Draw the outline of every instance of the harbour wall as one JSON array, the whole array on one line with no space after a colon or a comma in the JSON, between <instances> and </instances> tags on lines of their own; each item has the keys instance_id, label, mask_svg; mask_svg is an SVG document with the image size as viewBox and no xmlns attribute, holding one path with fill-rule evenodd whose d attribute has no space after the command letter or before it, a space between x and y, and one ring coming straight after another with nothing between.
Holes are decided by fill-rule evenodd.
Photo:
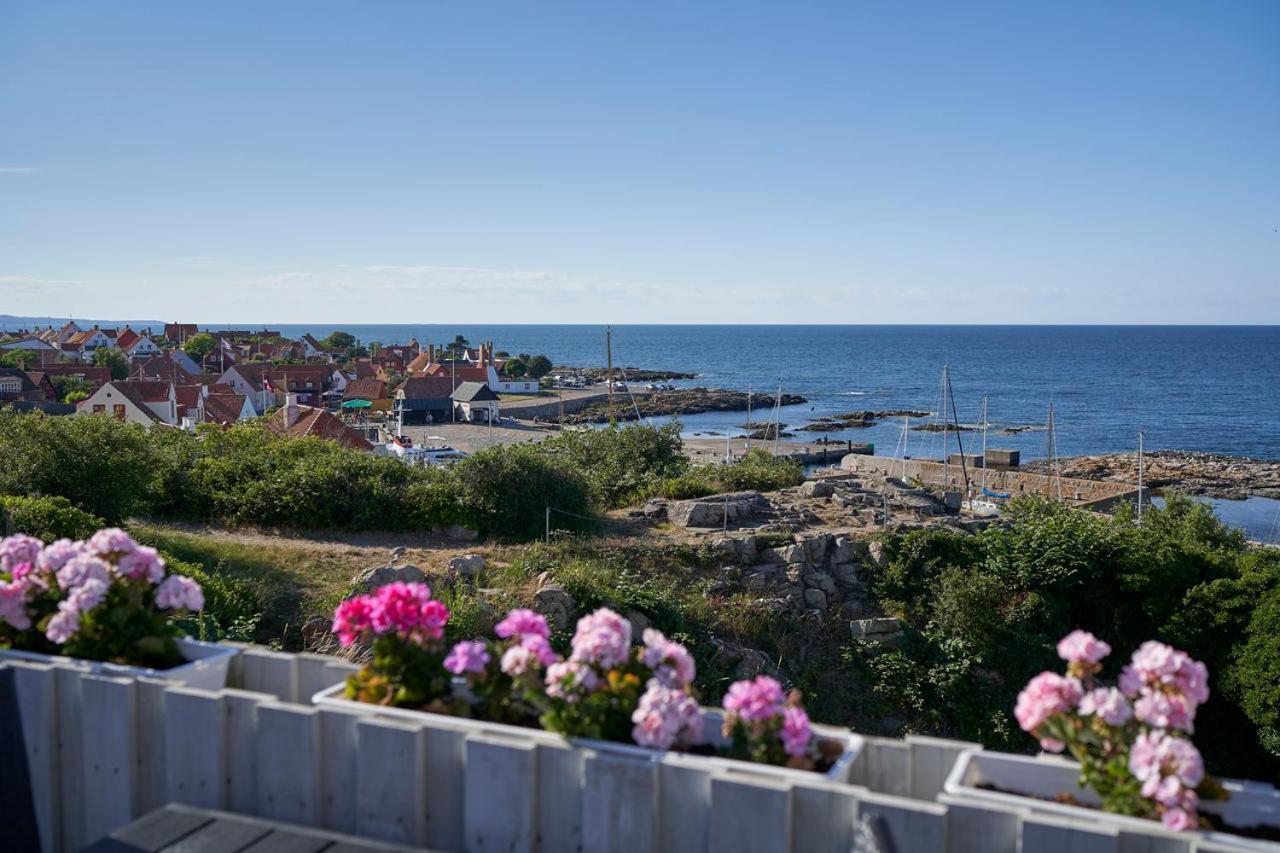
<instances>
[{"instance_id":1,"label":"harbour wall","mask_svg":"<svg viewBox=\"0 0 1280 853\"><path fill-rule=\"evenodd\" d=\"M1060 484L1062 499L1075 506L1105 512L1122 502L1136 500L1138 489L1132 484L1064 477L1057 478L1047 475L1011 469L987 469L986 485L989 490L1014 495L1034 494L1049 497L1058 497ZM933 460L899 459L891 457L850 454L841 459L841 468L847 471L896 476L908 481L917 480L930 485L942 485L949 489L964 490L964 477L959 465L947 465ZM970 468L969 473L970 484L981 482L982 471Z\"/></svg>"}]
</instances>

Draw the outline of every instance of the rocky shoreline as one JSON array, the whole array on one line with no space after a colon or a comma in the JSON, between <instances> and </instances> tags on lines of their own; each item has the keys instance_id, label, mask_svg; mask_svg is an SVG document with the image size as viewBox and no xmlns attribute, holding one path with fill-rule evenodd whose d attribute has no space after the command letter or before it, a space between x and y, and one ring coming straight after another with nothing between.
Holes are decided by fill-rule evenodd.
<instances>
[{"instance_id":1,"label":"rocky shoreline","mask_svg":"<svg viewBox=\"0 0 1280 853\"><path fill-rule=\"evenodd\" d=\"M1151 489L1170 488L1211 498L1240 499L1252 496L1280 499L1280 461L1256 459L1188 451L1155 451L1144 454L1144 483ZM1135 483L1138 479L1136 454L1102 454L1061 459L1061 471L1064 476ZM1026 470L1044 472L1048 467L1042 460L1021 466Z\"/></svg>"},{"instance_id":2,"label":"rocky shoreline","mask_svg":"<svg viewBox=\"0 0 1280 853\"><path fill-rule=\"evenodd\" d=\"M615 394L614 408L616 420L634 420L638 417L651 417L748 410L749 398L759 410L763 395L725 389L690 388L631 397L624 391ZM592 404L576 412L566 414L558 421L563 424L584 424L608 422L610 413L606 402ZM780 401L783 406L808 402L804 397L784 393Z\"/></svg>"},{"instance_id":3,"label":"rocky shoreline","mask_svg":"<svg viewBox=\"0 0 1280 853\"><path fill-rule=\"evenodd\" d=\"M696 379L698 374L685 372L643 369L633 366L619 367L615 366L613 378L617 381L636 382L648 382ZM608 378L608 369L603 367L577 367L556 365L552 370L553 374L569 374L583 378L591 382L605 382Z\"/></svg>"}]
</instances>

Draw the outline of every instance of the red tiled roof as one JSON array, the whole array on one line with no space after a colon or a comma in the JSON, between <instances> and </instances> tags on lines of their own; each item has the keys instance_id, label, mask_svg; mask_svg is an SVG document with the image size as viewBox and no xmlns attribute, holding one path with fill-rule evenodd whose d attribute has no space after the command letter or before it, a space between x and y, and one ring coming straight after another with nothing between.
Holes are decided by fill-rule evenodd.
<instances>
[{"instance_id":1,"label":"red tiled roof","mask_svg":"<svg viewBox=\"0 0 1280 853\"><path fill-rule=\"evenodd\" d=\"M127 349L134 343L142 338L141 335L129 328L127 328L118 334L116 338L117 345L122 349Z\"/></svg>"},{"instance_id":2,"label":"red tiled roof","mask_svg":"<svg viewBox=\"0 0 1280 853\"><path fill-rule=\"evenodd\" d=\"M372 450L372 445L360 435L346 426L334 415L322 409L305 406L298 406L298 419L291 425L286 426L288 406L279 408L268 420L268 429L280 435L295 437L313 436L334 441L348 448L363 450Z\"/></svg>"},{"instance_id":3,"label":"red tiled roof","mask_svg":"<svg viewBox=\"0 0 1280 853\"><path fill-rule=\"evenodd\" d=\"M385 382L379 379L357 379L348 383L344 393L344 399L358 399L373 400L386 399L388 396Z\"/></svg>"},{"instance_id":4,"label":"red tiled roof","mask_svg":"<svg viewBox=\"0 0 1280 853\"><path fill-rule=\"evenodd\" d=\"M205 421L225 425L237 422L242 411L246 398L243 394L232 393L223 393L211 394L204 400L205 414Z\"/></svg>"},{"instance_id":5,"label":"red tiled roof","mask_svg":"<svg viewBox=\"0 0 1280 853\"><path fill-rule=\"evenodd\" d=\"M122 389L129 389L135 392L141 400L151 403L168 402L171 383L168 381L144 381L117 381L112 384L116 387Z\"/></svg>"},{"instance_id":6,"label":"red tiled roof","mask_svg":"<svg viewBox=\"0 0 1280 853\"><path fill-rule=\"evenodd\" d=\"M453 390L452 381L446 376L429 376L423 375L409 377L400 386L398 391L403 391L406 400L449 398Z\"/></svg>"}]
</instances>

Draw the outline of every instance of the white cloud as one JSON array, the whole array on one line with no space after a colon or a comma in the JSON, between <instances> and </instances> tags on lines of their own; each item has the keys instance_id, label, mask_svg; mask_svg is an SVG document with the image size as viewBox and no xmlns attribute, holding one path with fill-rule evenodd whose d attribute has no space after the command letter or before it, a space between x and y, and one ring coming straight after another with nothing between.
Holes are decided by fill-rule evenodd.
<instances>
[{"instance_id":1,"label":"white cloud","mask_svg":"<svg viewBox=\"0 0 1280 853\"><path fill-rule=\"evenodd\" d=\"M24 175L35 174L40 171L38 167L28 166L0 166L0 174Z\"/></svg>"}]
</instances>

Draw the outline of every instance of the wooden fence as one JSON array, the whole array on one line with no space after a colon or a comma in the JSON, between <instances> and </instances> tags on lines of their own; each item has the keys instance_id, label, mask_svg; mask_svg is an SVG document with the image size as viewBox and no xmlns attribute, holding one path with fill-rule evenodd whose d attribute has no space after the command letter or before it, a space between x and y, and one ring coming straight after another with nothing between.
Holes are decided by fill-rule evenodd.
<instances>
[{"instance_id":1,"label":"wooden fence","mask_svg":"<svg viewBox=\"0 0 1280 853\"><path fill-rule=\"evenodd\" d=\"M982 851L1104 851L1108 853L1185 853L1226 849L1158 832L1134 833L955 801L942 794L942 783L959 753L971 744L927 738L869 739L853 769L853 784L787 779L749 767L727 768L676 759L643 760L527 737L472 733L444 724L409 724L367 712L311 706L310 695L343 679L352 666L329 657L285 654L247 646L233 663L228 688L214 692L170 686L163 682L94 676L61 666L13 662L38 823L45 852L74 851L155 808L173 802L318 827L380 840L458 851L631 851L673 853L777 851Z\"/></svg>"}]
</instances>

